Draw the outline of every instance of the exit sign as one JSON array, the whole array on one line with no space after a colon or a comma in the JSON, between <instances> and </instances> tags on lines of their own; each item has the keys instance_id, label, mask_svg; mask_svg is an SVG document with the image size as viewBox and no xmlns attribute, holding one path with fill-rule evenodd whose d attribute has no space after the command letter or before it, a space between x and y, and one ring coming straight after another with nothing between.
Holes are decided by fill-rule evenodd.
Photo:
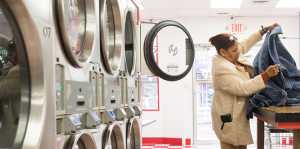
<instances>
[{"instance_id":1,"label":"exit sign","mask_svg":"<svg viewBox=\"0 0 300 149\"><path fill-rule=\"evenodd\" d=\"M244 31L244 26L241 24L232 24L231 27L231 32L234 33L243 33Z\"/></svg>"}]
</instances>

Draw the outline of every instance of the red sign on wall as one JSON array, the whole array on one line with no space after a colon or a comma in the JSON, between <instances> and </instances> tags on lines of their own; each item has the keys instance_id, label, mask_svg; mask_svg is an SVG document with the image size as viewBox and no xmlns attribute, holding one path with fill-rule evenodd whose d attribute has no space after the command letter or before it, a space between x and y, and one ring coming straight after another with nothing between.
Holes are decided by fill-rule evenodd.
<instances>
[{"instance_id":1,"label":"red sign on wall","mask_svg":"<svg viewBox=\"0 0 300 149\"><path fill-rule=\"evenodd\" d=\"M241 24L232 24L231 27L231 32L234 33L243 33L244 32L243 25Z\"/></svg>"}]
</instances>

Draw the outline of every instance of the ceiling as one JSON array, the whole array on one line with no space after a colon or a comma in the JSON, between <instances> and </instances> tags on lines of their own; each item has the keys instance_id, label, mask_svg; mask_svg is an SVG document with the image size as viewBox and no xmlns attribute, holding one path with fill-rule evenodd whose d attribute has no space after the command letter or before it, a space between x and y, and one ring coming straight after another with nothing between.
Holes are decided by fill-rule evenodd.
<instances>
[{"instance_id":1,"label":"ceiling","mask_svg":"<svg viewBox=\"0 0 300 149\"><path fill-rule=\"evenodd\" d=\"M191 17L224 16L238 16L242 17L245 16L249 17L253 16L257 17L276 16L299 16L300 8L274 8L280 0L243 0L240 8L210 8L210 0L140 0L141 4L144 9L141 9L141 15L142 19L166 19L187 17ZM252 5L253 1L268 1L268 5ZM221 13L227 13L225 14L219 14Z\"/></svg>"}]
</instances>

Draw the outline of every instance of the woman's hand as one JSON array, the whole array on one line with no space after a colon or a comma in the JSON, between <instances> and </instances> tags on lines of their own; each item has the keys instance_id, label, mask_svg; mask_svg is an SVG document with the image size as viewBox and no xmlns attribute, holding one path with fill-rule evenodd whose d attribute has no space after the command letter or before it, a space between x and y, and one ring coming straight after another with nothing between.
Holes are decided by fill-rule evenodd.
<instances>
[{"instance_id":1,"label":"woman's hand","mask_svg":"<svg viewBox=\"0 0 300 149\"><path fill-rule=\"evenodd\" d=\"M273 23L275 24L265 27L265 29L269 30L273 30L275 27L280 26L278 23Z\"/></svg>"},{"instance_id":2,"label":"woman's hand","mask_svg":"<svg viewBox=\"0 0 300 149\"><path fill-rule=\"evenodd\" d=\"M277 64L275 65L269 66L267 70L266 71L269 77L273 77L277 75L279 71L280 65L281 64Z\"/></svg>"}]
</instances>

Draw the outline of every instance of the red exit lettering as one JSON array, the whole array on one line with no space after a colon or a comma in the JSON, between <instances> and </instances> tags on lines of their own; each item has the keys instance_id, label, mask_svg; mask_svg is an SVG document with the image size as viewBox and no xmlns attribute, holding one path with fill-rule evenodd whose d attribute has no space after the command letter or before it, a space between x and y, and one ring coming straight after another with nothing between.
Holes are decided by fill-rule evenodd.
<instances>
[{"instance_id":1,"label":"red exit lettering","mask_svg":"<svg viewBox=\"0 0 300 149\"><path fill-rule=\"evenodd\" d=\"M232 32L242 32L242 24L232 24Z\"/></svg>"}]
</instances>

